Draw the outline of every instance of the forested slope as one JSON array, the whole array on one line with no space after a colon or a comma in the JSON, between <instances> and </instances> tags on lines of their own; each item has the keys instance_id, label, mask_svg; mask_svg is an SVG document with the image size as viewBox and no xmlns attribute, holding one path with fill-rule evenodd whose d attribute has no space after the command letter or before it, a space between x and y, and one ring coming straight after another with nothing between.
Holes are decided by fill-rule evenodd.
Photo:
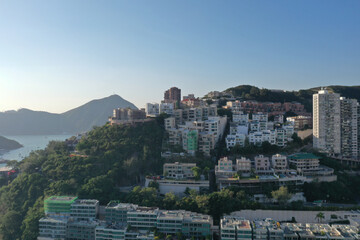
<instances>
[{"instance_id":1,"label":"forested slope","mask_svg":"<svg viewBox=\"0 0 360 240\"><path fill-rule=\"evenodd\" d=\"M102 205L113 199L119 199L119 192L117 187L137 183L146 173L160 173L162 166L160 155L163 135L163 128L156 120L135 126L108 126L98 127L89 132L88 137L80 142L78 146L79 151L89 156L83 156L71 157L67 145L63 142L51 142L46 149L34 152L28 157L19 163L20 175L8 185L0 188L0 233L4 240L27 239L36 239L38 232L38 219L43 216L43 199L48 196L55 195L74 195L84 198L99 199Z\"/></svg>"}]
</instances>

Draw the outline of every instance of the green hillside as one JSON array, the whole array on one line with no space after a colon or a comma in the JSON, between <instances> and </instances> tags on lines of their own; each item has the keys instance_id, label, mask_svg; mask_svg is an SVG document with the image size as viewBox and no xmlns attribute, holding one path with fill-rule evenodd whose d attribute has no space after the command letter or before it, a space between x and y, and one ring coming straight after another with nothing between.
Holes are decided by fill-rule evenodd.
<instances>
[{"instance_id":1,"label":"green hillside","mask_svg":"<svg viewBox=\"0 0 360 240\"><path fill-rule=\"evenodd\" d=\"M0 236L2 235L4 240L29 239L36 239L38 232L38 221L43 215L43 198L52 195L75 195L81 198L98 199L102 205L112 200L120 198L118 187L136 184L147 174L161 172L162 164L160 155L164 131L161 125L156 121L138 125L134 127L126 126L114 126L106 125L102 127L98 127L89 132L88 137L80 142L78 146L79 151L88 156L71 156L68 148L65 142L50 142L46 149L33 152L29 156L19 163L21 174L8 185L0 188Z\"/></svg>"},{"instance_id":2,"label":"green hillside","mask_svg":"<svg viewBox=\"0 0 360 240\"><path fill-rule=\"evenodd\" d=\"M264 102L290 102L294 101L302 103L305 107L307 111L312 111L312 95L318 91L320 87L313 88L296 91L275 91L263 88L261 89L257 87L249 85L239 85L239 86L227 89L223 92L230 93L235 97L240 98L243 100L254 100ZM334 86L327 86L327 90L338 93L342 96L349 98L356 98L360 103L360 86L341 86L338 85Z\"/></svg>"}]
</instances>

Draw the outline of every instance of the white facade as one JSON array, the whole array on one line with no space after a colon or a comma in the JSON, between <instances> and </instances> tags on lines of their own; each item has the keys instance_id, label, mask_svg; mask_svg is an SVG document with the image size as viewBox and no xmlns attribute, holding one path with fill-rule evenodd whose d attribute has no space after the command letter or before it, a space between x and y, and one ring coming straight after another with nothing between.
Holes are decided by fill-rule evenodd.
<instances>
[{"instance_id":1,"label":"white facade","mask_svg":"<svg viewBox=\"0 0 360 240\"><path fill-rule=\"evenodd\" d=\"M160 106L160 113L165 113L169 115L172 115L174 111L174 103L161 103Z\"/></svg>"},{"instance_id":2,"label":"white facade","mask_svg":"<svg viewBox=\"0 0 360 240\"><path fill-rule=\"evenodd\" d=\"M249 115L248 113L244 113L240 112L242 113L234 113L232 116L233 123L234 122L241 124L247 124L249 121Z\"/></svg>"},{"instance_id":3,"label":"white facade","mask_svg":"<svg viewBox=\"0 0 360 240\"><path fill-rule=\"evenodd\" d=\"M241 134L243 134L247 136L249 131L248 125L240 125L235 123L231 123L230 126L230 135Z\"/></svg>"},{"instance_id":4,"label":"white facade","mask_svg":"<svg viewBox=\"0 0 360 240\"><path fill-rule=\"evenodd\" d=\"M160 111L160 107L158 103L147 103L145 108L146 116L155 117L159 115Z\"/></svg>"},{"instance_id":5,"label":"white facade","mask_svg":"<svg viewBox=\"0 0 360 240\"><path fill-rule=\"evenodd\" d=\"M176 126L176 122L174 117L170 117L168 119L167 117L164 121L165 129L166 130L174 129Z\"/></svg>"},{"instance_id":6,"label":"white facade","mask_svg":"<svg viewBox=\"0 0 360 240\"><path fill-rule=\"evenodd\" d=\"M246 138L245 134L243 134L239 133L241 134L227 135L227 136L225 140L226 144L228 150L233 147L237 145L244 147L245 146L245 142Z\"/></svg>"},{"instance_id":7,"label":"white facade","mask_svg":"<svg viewBox=\"0 0 360 240\"><path fill-rule=\"evenodd\" d=\"M194 175L192 169L194 167L196 167L196 163L182 163L177 162L173 163L165 163L163 166L163 174L168 178L181 179L185 179L194 177Z\"/></svg>"},{"instance_id":8,"label":"white facade","mask_svg":"<svg viewBox=\"0 0 360 240\"><path fill-rule=\"evenodd\" d=\"M313 147L331 154L340 154L341 150L341 140L340 123L340 95L335 93L330 93L326 90L320 90L318 93L313 95Z\"/></svg>"},{"instance_id":9,"label":"white facade","mask_svg":"<svg viewBox=\"0 0 360 240\"><path fill-rule=\"evenodd\" d=\"M273 130L263 130L265 131L261 131L251 132L249 134L249 143L256 145L260 145L264 142L266 141L273 145L276 144L276 132Z\"/></svg>"},{"instance_id":10,"label":"white facade","mask_svg":"<svg viewBox=\"0 0 360 240\"><path fill-rule=\"evenodd\" d=\"M266 113L254 113L252 116L252 120L255 121L259 122L259 130L267 130L268 114Z\"/></svg>"}]
</instances>

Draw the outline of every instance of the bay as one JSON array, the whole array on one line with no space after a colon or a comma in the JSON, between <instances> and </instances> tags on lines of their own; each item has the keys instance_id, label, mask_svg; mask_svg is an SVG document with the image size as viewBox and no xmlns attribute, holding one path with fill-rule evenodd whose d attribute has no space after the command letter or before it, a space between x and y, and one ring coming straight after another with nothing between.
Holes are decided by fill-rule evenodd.
<instances>
[{"instance_id":1,"label":"bay","mask_svg":"<svg viewBox=\"0 0 360 240\"><path fill-rule=\"evenodd\" d=\"M21 160L29 155L31 151L40 150L45 149L49 142L52 141L63 141L69 138L73 135L20 135L16 136L4 136L8 138L16 141L23 145L23 147L18 149L7 152L1 155L0 154L0 159L21 161Z\"/></svg>"}]
</instances>

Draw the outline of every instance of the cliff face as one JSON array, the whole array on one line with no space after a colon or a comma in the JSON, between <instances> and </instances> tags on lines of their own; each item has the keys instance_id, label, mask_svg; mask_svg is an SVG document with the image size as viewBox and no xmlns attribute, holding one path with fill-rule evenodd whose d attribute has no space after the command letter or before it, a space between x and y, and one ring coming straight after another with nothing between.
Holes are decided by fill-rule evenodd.
<instances>
[{"instance_id":1,"label":"cliff face","mask_svg":"<svg viewBox=\"0 0 360 240\"><path fill-rule=\"evenodd\" d=\"M72 134L79 133L90 130L94 126L101 126L105 124L115 108L130 108L137 109L135 105L125 100L116 94L108 97L91 101L81 106L61 114L57 114L39 111L34 111L27 109L21 109L17 111L8 111L0 113L0 134L5 135L35 135L58 134Z\"/></svg>"}]
</instances>

